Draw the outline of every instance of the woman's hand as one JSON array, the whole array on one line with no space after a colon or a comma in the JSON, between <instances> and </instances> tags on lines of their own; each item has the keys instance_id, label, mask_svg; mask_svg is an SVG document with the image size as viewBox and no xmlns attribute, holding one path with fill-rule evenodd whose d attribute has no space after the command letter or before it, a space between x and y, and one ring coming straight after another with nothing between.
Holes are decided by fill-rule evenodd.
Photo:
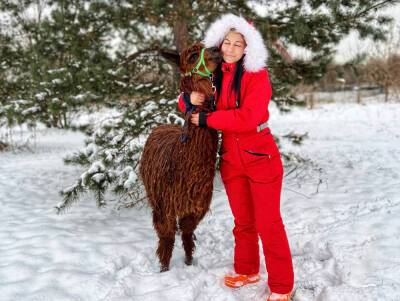
<instances>
[{"instance_id":1,"label":"woman's hand","mask_svg":"<svg viewBox=\"0 0 400 301\"><path fill-rule=\"evenodd\" d=\"M190 95L190 102L194 105L202 105L205 99L205 95L204 94L200 92L192 91Z\"/></svg>"},{"instance_id":2,"label":"woman's hand","mask_svg":"<svg viewBox=\"0 0 400 301\"><path fill-rule=\"evenodd\" d=\"M199 114L197 113L192 113L191 118L191 120L190 121L197 126L199 126Z\"/></svg>"}]
</instances>

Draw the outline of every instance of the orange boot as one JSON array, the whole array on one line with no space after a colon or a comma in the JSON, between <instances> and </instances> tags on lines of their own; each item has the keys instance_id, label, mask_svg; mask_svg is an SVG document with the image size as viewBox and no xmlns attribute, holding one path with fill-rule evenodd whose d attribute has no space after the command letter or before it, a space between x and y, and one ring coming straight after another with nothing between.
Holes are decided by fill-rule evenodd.
<instances>
[{"instance_id":1,"label":"orange boot","mask_svg":"<svg viewBox=\"0 0 400 301\"><path fill-rule=\"evenodd\" d=\"M231 288L238 288L248 284L256 283L260 280L260 276L258 273L249 275L239 274L233 272L233 273L226 274L224 277L224 281L225 285Z\"/></svg>"}]
</instances>

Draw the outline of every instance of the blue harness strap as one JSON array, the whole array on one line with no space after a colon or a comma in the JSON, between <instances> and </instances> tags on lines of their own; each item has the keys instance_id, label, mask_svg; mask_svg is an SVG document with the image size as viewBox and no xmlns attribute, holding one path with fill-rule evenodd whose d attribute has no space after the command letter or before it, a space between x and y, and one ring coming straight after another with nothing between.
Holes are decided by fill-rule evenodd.
<instances>
[{"instance_id":1,"label":"blue harness strap","mask_svg":"<svg viewBox=\"0 0 400 301\"><path fill-rule=\"evenodd\" d=\"M195 106L192 104L191 103L190 99L190 95L186 93L183 93L183 101L185 105L185 115L188 112L192 112L194 110Z\"/></svg>"},{"instance_id":2,"label":"blue harness strap","mask_svg":"<svg viewBox=\"0 0 400 301\"><path fill-rule=\"evenodd\" d=\"M192 113L195 108L195 107L190 101L190 95L186 93L183 92L182 94L184 105L185 103L185 117L188 112L191 113ZM186 143L188 139L188 121L186 118L183 126L182 131L180 138L180 142L182 143Z\"/></svg>"}]
</instances>

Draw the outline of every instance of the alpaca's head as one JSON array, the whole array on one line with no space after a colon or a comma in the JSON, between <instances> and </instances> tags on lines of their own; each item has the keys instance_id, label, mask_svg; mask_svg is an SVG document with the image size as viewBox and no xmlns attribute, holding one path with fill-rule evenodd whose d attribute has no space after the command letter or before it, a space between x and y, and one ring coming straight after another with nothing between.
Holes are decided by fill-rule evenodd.
<instances>
[{"instance_id":1,"label":"alpaca's head","mask_svg":"<svg viewBox=\"0 0 400 301\"><path fill-rule=\"evenodd\" d=\"M222 61L222 54L218 47L213 47L207 48L201 43L196 43L185 49L179 54L175 52L162 53L162 55L177 65L179 64L179 68L182 73L180 88L182 92L191 93L189 92L196 91L201 92L205 94L207 98L215 94L214 93L212 88L211 75L212 73Z\"/></svg>"},{"instance_id":2,"label":"alpaca's head","mask_svg":"<svg viewBox=\"0 0 400 301\"><path fill-rule=\"evenodd\" d=\"M202 76L206 77L210 74L207 74L207 70L212 73L216 68L218 64L222 61L222 54L218 47L205 48L202 43L197 43L185 49L184 49L180 55L180 70L184 75L189 76L196 76L195 80L196 79L201 79ZM202 49L203 53L204 64L201 63L201 59ZM194 72L197 67L200 72L198 73Z\"/></svg>"}]
</instances>

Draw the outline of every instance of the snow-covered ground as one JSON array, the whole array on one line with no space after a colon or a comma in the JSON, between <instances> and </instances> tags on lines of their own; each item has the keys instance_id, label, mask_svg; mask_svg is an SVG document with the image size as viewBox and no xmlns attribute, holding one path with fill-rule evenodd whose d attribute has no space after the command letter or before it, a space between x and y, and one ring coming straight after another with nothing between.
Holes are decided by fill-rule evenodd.
<instances>
[{"instance_id":1,"label":"snow-covered ground","mask_svg":"<svg viewBox=\"0 0 400 301\"><path fill-rule=\"evenodd\" d=\"M126 210L119 214L109 209L98 210L92 197L88 195L65 215L56 215L53 208L60 200L58 191L74 182L82 171L77 167L65 166L61 160L65 155L83 147L83 135L75 132L55 130L38 131L34 151L0 153L0 301L77 301L106 300L219 301L266 300L267 293L265 265L261 267L263 282L234 291L224 287L221 280L224 273L232 268L233 243L232 230L233 222L223 186L218 175L215 180L215 188L212 209L197 230L197 247L194 266L188 267L183 264L183 250L178 236L169 272L159 273L158 261L155 256L156 239L151 222L150 213L146 208ZM400 103L384 103L371 101L368 105L346 104L326 104L313 110L294 109L292 113L281 115L271 103L271 127L274 134L283 135L294 129L300 133L307 132L309 137L301 146L291 145L287 139L281 138L281 150L294 152L312 161L292 172L288 165L282 194L281 209L293 256L296 292L293 301L400 300Z\"/></svg>"}]
</instances>

